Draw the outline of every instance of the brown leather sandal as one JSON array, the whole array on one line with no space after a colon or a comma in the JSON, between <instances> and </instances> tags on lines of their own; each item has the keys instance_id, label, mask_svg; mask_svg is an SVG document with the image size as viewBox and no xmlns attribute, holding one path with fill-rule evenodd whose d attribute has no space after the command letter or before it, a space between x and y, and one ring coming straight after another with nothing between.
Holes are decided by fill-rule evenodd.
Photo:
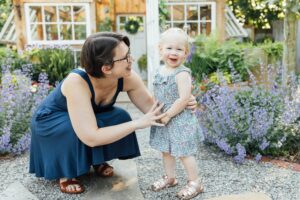
<instances>
[{"instance_id":1,"label":"brown leather sandal","mask_svg":"<svg viewBox=\"0 0 300 200\"><path fill-rule=\"evenodd\" d=\"M112 177L114 175L113 168L113 167L106 163L104 163L100 165L96 165L92 166L94 167L94 170L97 176L104 177L102 178L108 177Z\"/></svg>"},{"instance_id":2,"label":"brown leather sandal","mask_svg":"<svg viewBox=\"0 0 300 200\"><path fill-rule=\"evenodd\" d=\"M167 178L169 177L165 175L165 176L162 177L162 179L160 179L152 184L151 187L152 191L153 191L157 192L161 190L169 187L173 187L177 185L178 183L176 179L174 178Z\"/></svg>"},{"instance_id":3,"label":"brown leather sandal","mask_svg":"<svg viewBox=\"0 0 300 200\"><path fill-rule=\"evenodd\" d=\"M59 180L59 185L61 192L69 194L79 194L84 192L85 190L81 183L77 180L68 179L68 180L61 182ZM68 190L67 187L71 185L78 185L80 188L78 191L76 186L75 190Z\"/></svg>"}]
</instances>

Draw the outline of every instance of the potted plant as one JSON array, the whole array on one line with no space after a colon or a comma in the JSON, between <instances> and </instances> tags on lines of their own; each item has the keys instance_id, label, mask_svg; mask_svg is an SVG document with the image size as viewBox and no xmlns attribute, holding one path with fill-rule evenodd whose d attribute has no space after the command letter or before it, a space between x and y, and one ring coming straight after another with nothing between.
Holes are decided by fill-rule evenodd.
<instances>
[{"instance_id":1,"label":"potted plant","mask_svg":"<svg viewBox=\"0 0 300 200\"><path fill-rule=\"evenodd\" d=\"M137 60L139 70L142 72L144 71L147 72L147 56L148 55L144 54L138 59L138 62Z\"/></svg>"}]
</instances>

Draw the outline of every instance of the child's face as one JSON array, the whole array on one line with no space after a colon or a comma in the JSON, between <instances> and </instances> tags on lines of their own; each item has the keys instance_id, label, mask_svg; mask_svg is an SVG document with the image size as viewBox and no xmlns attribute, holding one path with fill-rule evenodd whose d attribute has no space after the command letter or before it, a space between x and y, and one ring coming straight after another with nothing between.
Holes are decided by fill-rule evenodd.
<instances>
[{"instance_id":1,"label":"child's face","mask_svg":"<svg viewBox=\"0 0 300 200\"><path fill-rule=\"evenodd\" d=\"M170 35L164 38L160 45L160 54L161 58L164 62L167 67L175 68L181 65L184 61L187 55L187 50L186 41L183 35L177 34L170 34Z\"/></svg>"}]
</instances>

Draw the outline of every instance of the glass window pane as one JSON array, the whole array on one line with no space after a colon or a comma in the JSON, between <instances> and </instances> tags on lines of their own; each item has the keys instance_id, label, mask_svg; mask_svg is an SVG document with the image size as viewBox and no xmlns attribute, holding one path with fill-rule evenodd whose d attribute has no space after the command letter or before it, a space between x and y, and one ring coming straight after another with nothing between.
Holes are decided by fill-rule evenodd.
<instances>
[{"instance_id":1,"label":"glass window pane","mask_svg":"<svg viewBox=\"0 0 300 200\"><path fill-rule=\"evenodd\" d=\"M72 40L72 28L71 24L63 24L61 25L60 26L60 39L63 40Z\"/></svg>"},{"instance_id":2,"label":"glass window pane","mask_svg":"<svg viewBox=\"0 0 300 200\"><path fill-rule=\"evenodd\" d=\"M198 20L198 6L196 5L187 5L187 20Z\"/></svg>"},{"instance_id":3,"label":"glass window pane","mask_svg":"<svg viewBox=\"0 0 300 200\"><path fill-rule=\"evenodd\" d=\"M200 19L203 20L211 20L211 6L209 5L205 5L207 6L201 6L200 9Z\"/></svg>"},{"instance_id":4,"label":"glass window pane","mask_svg":"<svg viewBox=\"0 0 300 200\"><path fill-rule=\"evenodd\" d=\"M75 40L82 40L86 39L87 35L86 34L86 25L74 25L75 36Z\"/></svg>"},{"instance_id":5,"label":"glass window pane","mask_svg":"<svg viewBox=\"0 0 300 200\"><path fill-rule=\"evenodd\" d=\"M56 10L56 6L45 6L44 8L45 22L56 22L57 20Z\"/></svg>"},{"instance_id":6,"label":"glass window pane","mask_svg":"<svg viewBox=\"0 0 300 200\"><path fill-rule=\"evenodd\" d=\"M30 17L30 22L42 23L42 17L41 6L31 6L29 7Z\"/></svg>"},{"instance_id":7,"label":"glass window pane","mask_svg":"<svg viewBox=\"0 0 300 200\"><path fill-rule=\"evenodd\" d=\"M75 6L73 7L74 17L74 22L85 22L86 20L85 14L86 15L85 11L85 7L81 6Z\"/></svg>"},{"instance_id":8,"label":"glass window pane","mask_svg":"<svg viewBox=\"0 0 300 200\"><path fill-rule=\"evenodd\" d=\"M140 32L144 32L144 26L140 26L138 30Z\"/></svg>"},{"instance_id":9,"label":"glass window pane","mask_svg":"<svg viewBox=\"0 0 300 200\"><path fill-rule=\"evenodd\" d=\"M139 16L138 15L137 19L140 24L142 23L143 25L143 17Z\"/></svg>"},{"instance_id":10,"label":"glass window pane","mask_svg":"<svg viewBox=\"0 0 300 200\"><path fill-rule=\"evenodd\" d=\"M167 10L168 14L164 17L166 17L166 20L171 20L171 12L172 6L170 5L167 6Z\"/></svg>"},{"instance_id":11,"label":"glass window pane","mask_svg":"<svg viewBox=\"0 0 300 200\"><path fill-rule=\"evenodd\" d=\"M33 41L42 40L43 40L44 36L43 38L43 26L38 24L32 24L30 28L31 30L31 37Z\"/></svg>"},{"instance_id":12,"label":"glass window pane","mask_svg":"<svg viewBox=\"0 0 300 200\"><path fill-rule=\"evenodd\" d=\"M120 25L119 29L120 27L120 31L123 31L125 29L124 26L125 25Z\"/></svg>"},{"instance_id":13,"label":"glass window pane","mask_svg":"<svg viewBox=\"0 0 300 200\"><path fill-rule=\"evenodd\" d=\"M188 32L190 37L196 37L198 34L198 23L189 23L188 26Z\"/></svg>"},{"instance_id":14,"label":"glass window pane","mask_svg":"<svg viewBox=\"0 0 300 200\"><path fill-rule=\"evenodd\" d=\"M184 26L184 23L173 23L173 27L175 27L182 28L183 30Z\"/></svg>"},{"instance_id":15,"label":"glass window pane","mask_svg":"<svg viewBox=\"0 0 300 200\"><path fill-rule=\"evenodd\" d=\"M63 22L69 22L73 21L71 19L71 6L59 6L59 18L60 20L58 21Z\"/></svg>"},{"instance_id":16,"label":"glass window pane","mask_svg":"<svg viewBox=\"0 0 300 200\"><path fill-rule=\"evenodd\" d=\"M209 35L211 32L211 22L201 22L200 26L200 30L201 34L204 34Z\"/></svg>"},{"instance_id":17,"label":"glass window pane","mask_svg":"<svg viewBox=\"0 0 300 200\"><path fill-rule=\"evenodd\" d=\"M125 16L121 16L120 19L120 23L125 23L126 21L126 17Z\"/></svg>"},{"instance_id":18,"label":"glass window pane","mask_svg":"<svg viewBox=\"0 0 300 200\"><path fill-rule=\"evenodd\" d=\"M58 40L58 36L57 25L55 24L53 25L46 25L46 40Z\"/></svg>"},{"instance_id":19,"label":"glass window pane","mask_svg":"<svg viewBox=\"0 0 300 200\"><path fill-rule=\"evenodd\" d=\"M173 20L176 21L180 20L184 20L184 5L174 5L173 8Z\"/></svg>"}]
</instances>

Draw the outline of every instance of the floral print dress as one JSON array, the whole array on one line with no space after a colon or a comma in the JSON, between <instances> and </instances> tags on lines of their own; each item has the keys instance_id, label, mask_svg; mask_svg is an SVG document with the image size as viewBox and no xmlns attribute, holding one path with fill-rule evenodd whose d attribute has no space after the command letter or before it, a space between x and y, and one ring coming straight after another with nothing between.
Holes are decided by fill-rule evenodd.
<instances>
[{"instance_id":1,"label":"floral print dress","mask_svg":"<svg viewBox=\"0 0 300 200\"><path fill-rule=\"evenodd\" d=\"M200 129L198 121L195 115L192 111L188 109L184 109L183 111L172 118L167 125L163 127L153 126L151 127L150 136L150 146L155 149L160 151L169 153L173 156L178 157L194 155L197 152L200 140ZM161 103L165 103L162 112L166 112L179 97L179 95L176 80L176 75L181 72L186 71L191 73L190 69L184 66L180 66L171 74L166 76L162 75L158 72L155 75L153 83L154 94L156 99Z\"/></svg>"}]
</instances>

